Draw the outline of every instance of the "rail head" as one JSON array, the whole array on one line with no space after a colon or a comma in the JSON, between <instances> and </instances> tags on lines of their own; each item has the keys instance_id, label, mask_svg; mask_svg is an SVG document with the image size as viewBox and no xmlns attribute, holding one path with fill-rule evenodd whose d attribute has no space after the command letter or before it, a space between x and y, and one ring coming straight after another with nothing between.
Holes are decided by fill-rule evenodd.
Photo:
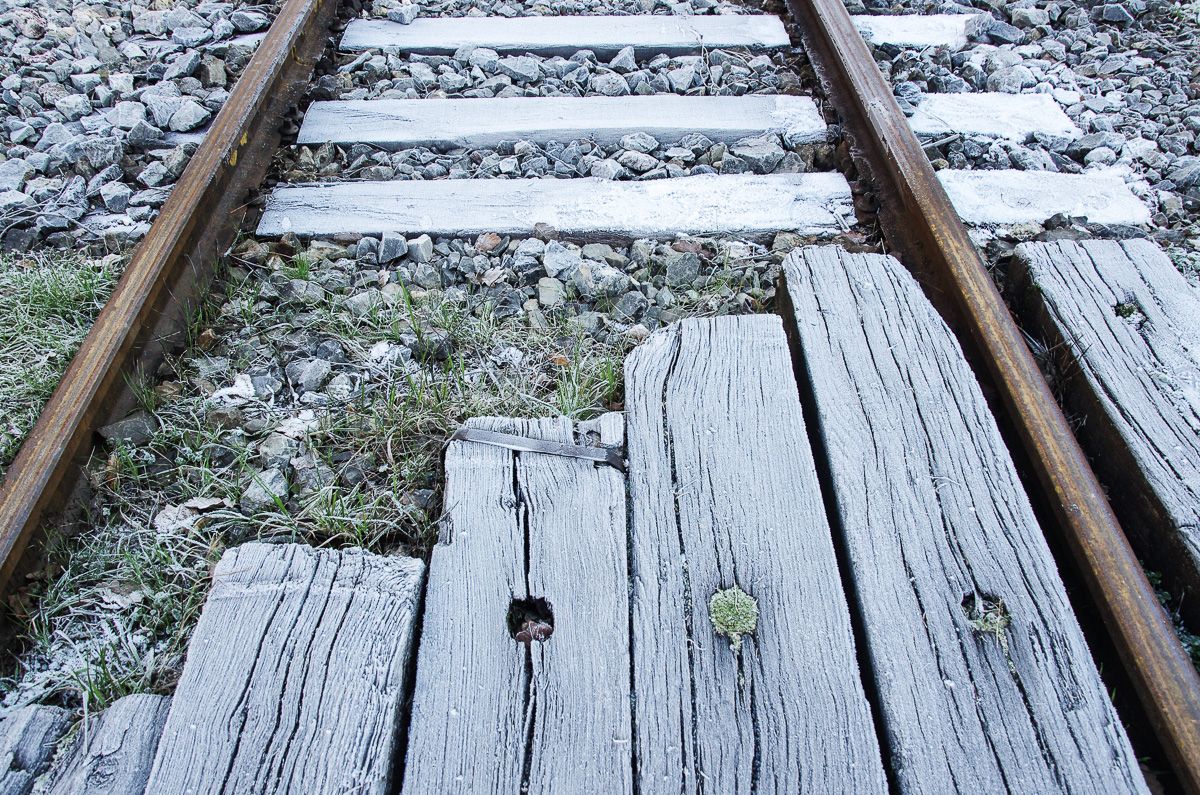
<instances>
[{"instance_id":1,"label":"rail head","mask_svg":"<svg viewBox=\"0 0 1200 795\"><path fill-rule=\"evenodd\" d=\"M1200 791L1200 678L1179 642L1092 469L974 245L864 41L841 0L788 0L788 5L801 30L807 52L841 113L858 162L867 169L874 185L892 201L880 209L881 221L890 244L916 266L924 286L986 373L1034 471L1042 497L1051 510L1149 720L1182 786L1191 793Z\"/></svg>"}]
</instances>

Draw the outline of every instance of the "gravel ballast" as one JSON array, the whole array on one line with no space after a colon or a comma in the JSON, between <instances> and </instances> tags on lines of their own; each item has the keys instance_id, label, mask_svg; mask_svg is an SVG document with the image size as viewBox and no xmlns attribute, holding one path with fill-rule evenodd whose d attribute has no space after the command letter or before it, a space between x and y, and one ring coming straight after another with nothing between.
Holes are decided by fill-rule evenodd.
<instances>
[{"instance_id":1,"label":"gravel ballast","mask_svg":"<svg viewBox=\"0 0 1200 795\"><path fill-rule=\"evenodd\" d=\"M0 251L26 251L35 247L67 249L83 247L118 253L144 236L196 147L199 138L228 97L230 89L274 15L275 6L226 3L181 4L164 10L135 3L9 1L0 10L0 133L5 145L0 163Z\"/></svg>"}]
</instances>

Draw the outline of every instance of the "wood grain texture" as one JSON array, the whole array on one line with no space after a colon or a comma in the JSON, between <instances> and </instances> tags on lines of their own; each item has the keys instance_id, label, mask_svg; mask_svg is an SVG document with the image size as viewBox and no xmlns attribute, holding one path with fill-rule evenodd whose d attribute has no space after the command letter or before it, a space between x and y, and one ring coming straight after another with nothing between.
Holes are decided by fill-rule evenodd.
<instances>
[{"instance_id":1,"label":"wood grain texture","mask_svg":"<svg viewBox=\"0 0 1200 795\"><path fill-rule=\"evenodd\" d=\"M769 15L676 16L654 15L596 16L555 16L420 18L408 25L381 20L358 19L350 22L340 43L341 51L383 50L391 52L453 55L461 47L486 47L504 53L572 56L581 49L590 49L601 58L610 58L625 46L633 46L639 58L664 53L670 55L700 55L704 50L738 47L759 50L791 46L780 17Z\"/></svg>"},{"instance_id":2,"label":"wood grain texture","mask_svg":"<svg viewBox=\"0 0 1200 795\"><path fill-rule=\"evenodd\" d=\"M891 86L881 72L842 0L787 0L807 54L854 144L851 154L861 172L870 174L875 193L883 199L877 217L889 248L900 253L921 275L922 285L951 324L995 396L1030 466L1039 499L1054 514L1055 529L1081 575L1094 608L1105 627L1175 773L1188 789L1200 791L1200 678L1190 658L1181 646L1088 461L997 288L988 268L897 102Z\"/></svg>"},{"instance_id":3,"label":"wood grain texture","mask_svg":"<svg viewBox=\"0 0 1200 795\"><path fill-rule=\"evenodd\" d=\"M226 552L214 572L213 587L191 641L184 670L173 700L146 791L154 793L387 792L392 771L412 632L419 599L424 564L413 558L376 556L356 551L317 550L307 546L251 543Z\"/></svg>"},{"instance_id":4,"label":"wood grain texture","mask_svg":"<svg viewBox=\"0 0 1200 795\"><path fill-rule=\"evenodd\" d=\"M0 795L25 795L30 792L36 779L47 769L56 749L56 745L71 724L71 716L66 710L56 707L32 705L17 710L0 722Z\"/></svg>"},{"instance_id":5,"label":"wood grain texture","mask_svg":"<svg viewBox=\"0 0 1200 795\"><path fill-rule=\"evenodd\" d=\"M613 468L575 459L513 451L457 440L447 447L445 513L441 536L432 554L404 779L404 793L481 792L630 792L632 788L625 490L623 476ZM512 599L542 597L553 605L554 633L545 643L520 644L511 637L505 620ZM469 427L569 443L575 439L569 419L519 420L482 418L469 421ZM612 422L601 422L602 437L613 443Z\"/></svg>"},{"instance_id":6,"label":"wood grain texture","mask_svg":"<svg viewBox=\"0 0 1200 795\"><path fill-rule=\"evenodd\" d=\"M72 747L47 776L47 786L41 791L49 795L143 795L170 705L170 697L147 694L135 694L119 699L98 715L89 719L86 729L79 731Z\"/></svg>"},{"instance_id":7,"label":"wood grain texture","mask_svg":"<svg viewBox=\"0 0 1200 795\"><path fill-rule=\"evenodd\" d=\"M567 179L448 179L423 181L347 182L324 185L278 186L270 195L256 233L273 238L290 231L302 236L353 238L390 231L467 237L487 232L530 235L536 222L548 223L564 235L579 239L673 238L677 233L743 235L762 238L784 229L812 235L836 235L853 215L849 185L839 172L761 175L701 175L634 182L589 178Z\"/></svg>"},{"instance_id":8,"label":"wood grain texture","mask_svg":"<svg viewBox=\"0 0 1200 795\"><path fill-rule=\"evenodd\" d=\"M870 711L860 681L850 620L781 323L775 316L685 320L653 334L626 359L631 536L632 616L637 771L642 792L884 792L886 785ZM708 606L713 592L737 585L758 601L758 633L743 640L740 655L714 632Z\"/></svg>"},{"instance_id":9,"label":"wood grain texture","mask_svg":"<svg viewBox=\"0 0 1200 795\"><path fill-rule=\"evenodd\" d=\"M1146 792L1144 780L1082 636L1055 565L992 416L955 339L904 268L890 256L849 254L832 246L795 251L784 266L803 388L810 389L865 635L895 776L903 792ZM983 600L1003 604L1008 617L989 628L967 609Z\"/></svg>"},{"instance_id":10,"label":"wood grain texture","mask_svg":"<svg viewBox=\"0 0 1200 795\"><path fill-rule=\"evenodd\" d=\"M1200 296L1157 245L1147 240L1091 241L1024 244L1018 247L1018 281L1025 284L1023 299L1031 322L1069 363L1060 368L1066 380L1062 387L1070 410L1083 420L1078 430L1136 547L1153 568L1166 574L1172 594L1183 597L1182 608L1194 621L1200 621L1200 327Z\"/></svg>"},{"instance_id":11,"label":"wood grain texture","mask_svg":"<svg viewBox=\"0 0 1200 795\"><path fill-rule=\"evenodd\" d=\"M541 144L587 138L603 145L613 145L632 132L647 132L664 145L675 144L688 134L700 133L714 141L732 143L747 137L771 133L782 135L791 146L825 141L827 127L811 98L783 95L709 96L650 95L638 96L541 97L395 100L386 99L313 102L307 110L297 139L298 144L367 143L388 149L417 146L442 147L494 147L503 141L525 140Z\"/></svg>"}]
</instances>

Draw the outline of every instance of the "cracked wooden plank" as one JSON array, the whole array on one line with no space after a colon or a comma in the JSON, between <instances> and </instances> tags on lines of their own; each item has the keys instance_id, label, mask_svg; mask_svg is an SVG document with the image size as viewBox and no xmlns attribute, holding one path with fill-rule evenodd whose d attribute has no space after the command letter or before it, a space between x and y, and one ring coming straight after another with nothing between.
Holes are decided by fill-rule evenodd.
<instances>
[{"instance_id":1,"label":"cracked wooden plank","mask_svg":"<svg viewBox=\"0 0 1200 795\"><path fill-rule=\"evenodd\" d=\"M756 791L881 793L887 789L871 714L860 680L850 620L781 323L775 316L686 320L655 333L626 359L631 533L632 617L637 772L641 791L746 793ZM714 631L708 608L713 592L736 585L758 600L757 634L742 640L738 655Z\"/></svg>"},{"instance_id":2,"label":"cracked wooden plank","mask_svg":"<svg viewBox=\"0 0 1200 795\"><path fill-rule=\"evenodd\" d=\"M49 781L43 791L49 795L143 795L170 704L170 697L148 694L135 694L119 699L102 712L89 718L86 731L80 731L69 751L47 776Z\"/></svg>"},{"instance_id":3,"label":"cracked wooden plank","mask_svg":"<svg viewBox=\"0 0 1200 795\"><path fill-rule=\"evenodd\" d=\"M495 147L503 141L525 140L540 144L586 138L602 145L617 145L625 135L644 131L666 146L676 143L689 134L699 133L716 142L733 143L743 138L767 134L780 134L791 147L824 142L828 128L811 98L785 95L683 96L657 94L652 96L524 97L445 99L389 99L318 101L311 104L305 114L297 144L366 143L390 150L415 146L440 147Z\"/></svg>"},{"instance_id":4,"label":"cracked wooden plank","mask_svg":"<svg viewBox=\"0 0 1200 795\"><path fill-rule=\"evenodd\" d=\"M1200 313L1200 296L1157 245L1148 240L1023 243L1017 250L1017 279L1024 287L1019 299L1030 321L1052 347L1068 410L1083 420L1078 431L1137 551L1155 569L1164 573L1173 596L1182 597L1182 612L1200 623L1200 335L1196 323Z\"/></svg>"},{"instance_id":5,"label":"cracked wooden plank","mask_svg":"<svg viewBox=\"0 0 1200 795\"><path fill-rule=\"evenodd\" d=\"M982 393L956 341L905 269L895 259L825 247L795 251L785 263L786 293L802 390L811 393L820 440L819 459L824 461L871 663L870 670L889 746L890 764L902 792L1146 792L1145 784L1125 734L1097 672L1050 553Z\"/></svg>"},{"instance_id":6,"label":"cracked wooden plank","mask_svg":"<svg viewBox=\"0 0 1200 795\"><path fill-rule=\"evenodd\" d=\"M404 793L479 792L628 792L632 791L625 488L623 475L613 468L578 459L523 452L457 440L446 451L446 520L431 560L404 779ZM519 643L511 636L507 618L513 599L547 599L553 613L553 633L546 642ZM468 421L468 427L566 443L576 440L571 421L564 419L528 420L481 418ZM619 423L601 422L593 426L605 444L619 444Z\"/></svg>"},{"instance_id":7,"label":"cracked wooden plank","mask_svg":"<svg viewBox=\"0 0 1200 795\"><path fill-rule=\"evenodd\" d=\"M389 792L402 703L408 695L404 684L424 565L413 558L376 556L356 550L318 550L307 546L251 543L227 551L214 571L213 586L189 646L186 663L175 694L146 791L153 793L333 792L380 793Z\"/></svg>"},{"instance_id":8,"label":"cracked wooden plank","mask_svg":"<svg viewBox=\"0 0 1200 795\"><path fill-rule=\"evenodd\" d=\"M485 47L504 53L571 56L583 48L593 51L598 57L609 59L626 46L633 46L638 57L651 57L658 54L700 56L705 50L735 48L762 50L789 47L790 41L780 17L772 15L677 16L655 15L586 16L555 16L420 18L405 26L391 21L358 19L350 22L339 45L344 53L378 49L388 52L452 55L462 47Z\"/></svg>"},{"instance_id":9,"label":"cracked wooden plank","mask_svg":"<svg viewBox=\"0 0 1200 795\"><path fill-rule=\"evenodd\" d=\"M24 795L30 791L35 781L47 768L56 750L56 744L72 723L70 713L58 707L32 705L18 709L0 722L0 795Z\"/></svg>"}]
</instances>

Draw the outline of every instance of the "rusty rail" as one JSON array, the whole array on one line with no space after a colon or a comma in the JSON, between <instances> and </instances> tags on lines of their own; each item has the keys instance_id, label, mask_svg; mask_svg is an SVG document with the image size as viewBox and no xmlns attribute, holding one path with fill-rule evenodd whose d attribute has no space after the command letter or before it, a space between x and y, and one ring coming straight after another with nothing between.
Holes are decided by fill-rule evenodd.
<instances>
[{"instance_id":1,"label":"rusty rail","mask_svg":"<svg viewBox=\"0 0 1200 795\"><path fill-rule=\"evenodd\" d=\"M82 461L92 451L94 430L129 403L124 377L136 363L152 363L161 353L167 335L182 328L189 302L198 297L211 277L215 261L237 232L248 192L260 184L278 145L281 117L301 91L325 43L337 4L336 0L287 0L169 197L145 239L141 242L113 293L20 450L0 488L0 593L7 593L46 514L63 503L77 479Z\"/></svg>"},{"instance_id":2,"label":"rusty rail","mask_svg":"<svg viewBox=\"0 0 1200 795\"><path fill-rule=\"evenodd\" d=\"M907 256L934 301L960 334L975 360L982 362L1030 461L1047 504L1051 509L1149 720L1183 788L1200 793L1200 678L1177 638L1082 451L976 249L841 0L787 0L808 51L854 142L856 160L868 173L876 190L896 202L881 208L881 220L889 243Z\"/></svg>"}]
</instances>

